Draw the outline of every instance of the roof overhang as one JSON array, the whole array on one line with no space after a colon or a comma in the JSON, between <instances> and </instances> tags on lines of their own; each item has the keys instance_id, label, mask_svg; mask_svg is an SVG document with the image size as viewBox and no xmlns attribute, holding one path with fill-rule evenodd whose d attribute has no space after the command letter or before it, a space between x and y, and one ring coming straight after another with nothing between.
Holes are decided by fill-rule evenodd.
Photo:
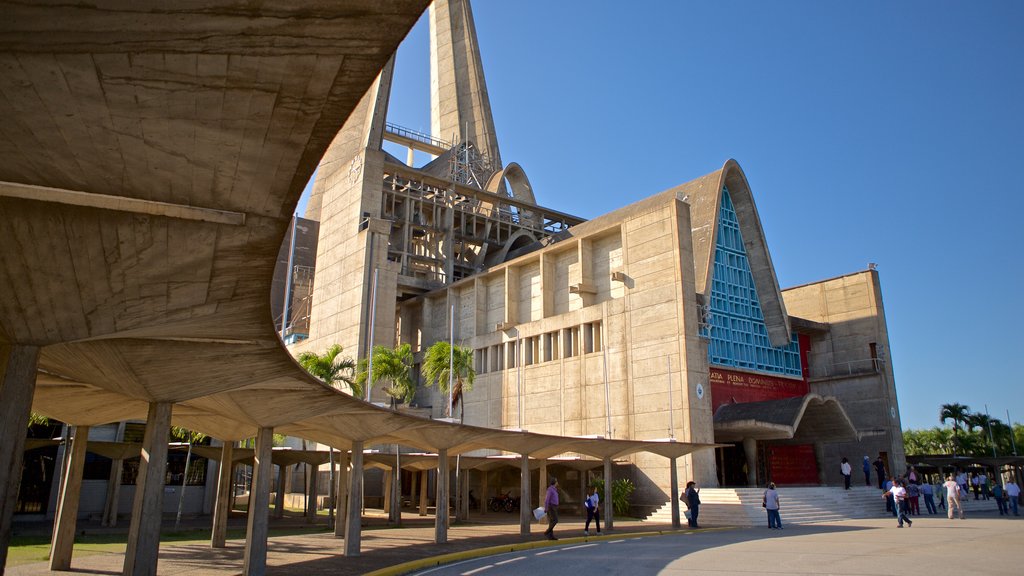
<instances>
[{"instance_id":1,"label":"roof overhang","mask_svg":"<svg viewBox=\"0 0 1024 576\"><path fill-rule=\"evenodd\" d=\"M714 416L715 442L735 442L748 438L781 441L787 443L834 442L858 440L860 435L837 399L830 396L825 397L812 393L803 396L757 402L726 404L718 408Z\"/></svg>"}]
</instances>

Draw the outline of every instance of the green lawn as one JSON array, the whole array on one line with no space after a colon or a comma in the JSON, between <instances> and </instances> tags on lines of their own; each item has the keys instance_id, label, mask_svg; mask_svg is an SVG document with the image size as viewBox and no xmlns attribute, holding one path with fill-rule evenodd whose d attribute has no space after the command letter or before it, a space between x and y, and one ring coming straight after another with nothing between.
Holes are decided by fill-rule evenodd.
<instances>
[{"instance_id":1,"label":"green lawn","mask_svg":"<svg viewBox=\"0 0 1024 576\"><path fill-rule=\"evenodd\" d=\"M7 566L14 566L47 561L49 557L49 537L44 535L12 537L8 551ZM117 534L88 534L76 536L74 552L75 557L106 553L124 554L126 547L127 533ZM210 529L194 529L193 530L169 531L161 534L161 546L169 545L209 544L210 539ZM318 525L271 529L269 536L282 536L323 532L328 530L326 526ZM228 540L244 540L245 530L241 528L227 530Z\"/></svg>"}]
</instances>

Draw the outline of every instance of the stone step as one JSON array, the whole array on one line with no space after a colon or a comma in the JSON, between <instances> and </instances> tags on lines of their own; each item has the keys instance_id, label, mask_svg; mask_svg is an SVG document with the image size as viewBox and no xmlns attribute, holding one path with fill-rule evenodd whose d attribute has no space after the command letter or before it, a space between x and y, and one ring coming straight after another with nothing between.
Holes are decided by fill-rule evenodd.
<instances>
[{"instance_id":1,"label":"stone step","mask_svg":"<svg viewBox=\"0 0 1024 576\"><path fill-rule=\"evenodd\" d=\"M848 519L882 517L886 514L884 502L878 489L864 486L856 486L848 490L838 487L784 487L779 489L783 521L796 524L828 522ZM700 491L701 501L700 520L701 524L750 526L765 523L766 514L761 505L764 488L705 488ZM666 503L646 518L645 522L671 523L671 503ZM685 504L680 502L681 512L685 511Z\"/></svg>"}]
</instances>

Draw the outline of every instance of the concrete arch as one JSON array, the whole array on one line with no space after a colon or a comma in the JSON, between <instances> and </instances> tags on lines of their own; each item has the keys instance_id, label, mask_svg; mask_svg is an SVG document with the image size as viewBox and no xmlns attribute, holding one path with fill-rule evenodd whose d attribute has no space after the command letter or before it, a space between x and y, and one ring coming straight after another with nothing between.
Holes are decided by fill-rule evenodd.
<instances>
[{"instance_id":1,"label":"concrete arch","mask_svg":"<svg viewBox=\"0 0 1024 576\"><path fill-rule=\"evenodd\" d=\"M717 224L720 210L722 189L727 186L740 225L744 246L756 287L771 344L776 347L787 346L791 340L791 328L763 230L751 190L743 170L734 159L729 159L717 173L717 185L715 189L715 204L712 222ZM718 230L715 224L710 243L709 259L706 268L705 286L710 286L714 268L713 262Z\"/></svg>"},{"instance_id":2,"label":"concrete arch","mask_svg":"<svg viewBox=\"0 0 1024 576\"><path fill-rule=\"evenodd\" d=\"M486 260L486 265L491 266L505 262L510 258L509 254L514 252L520 248L536 243L538 240L532 233L521 229L514 233L505 243L500 250L489 255Z\"/></svg>"},{"instance_id":3,"label":"concrete arch","mask_svg":"<svg viewBox=\"0 0 1024 576\"><path fill-rule=\"evenodd\" d=\"M532 204L536 204L535 197L530 183L522 167L516 163L512 162L493 174L489 179L485 187L486 191L498 194L502 183L505 179L509 182L510 190L509 196L521 202Z\"/></svg>"}]
</instances>

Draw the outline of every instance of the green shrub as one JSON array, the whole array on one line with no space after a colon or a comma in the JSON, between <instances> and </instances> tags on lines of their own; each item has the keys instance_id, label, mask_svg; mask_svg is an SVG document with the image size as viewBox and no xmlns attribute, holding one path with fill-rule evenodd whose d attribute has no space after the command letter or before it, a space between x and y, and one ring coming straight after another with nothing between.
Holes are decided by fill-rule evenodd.
<instances>
[{"instance_id":1,"label":"green shrub","mask_svg":"<svg viewBox=\"0 0 1024 576\"><path fill-rule=\"evenodd\" d=\"M623 516L628 515L630 508L630 498L635 488L634 484L628 479L620 479L613 482L612 487L612 497L613 509L616 516ZM596 487L600 497L604 497L604 478L597 478L591 484Z\"/></svg>"}]
</instances>

